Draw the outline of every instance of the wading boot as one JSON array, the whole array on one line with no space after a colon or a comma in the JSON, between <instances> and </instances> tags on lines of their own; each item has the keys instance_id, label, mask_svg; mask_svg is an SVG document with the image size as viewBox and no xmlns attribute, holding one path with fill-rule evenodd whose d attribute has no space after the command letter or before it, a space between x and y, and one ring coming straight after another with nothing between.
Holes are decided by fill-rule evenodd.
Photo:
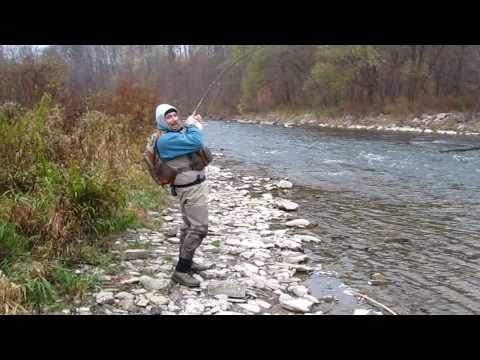
<instances>
[{"instance_id":1,"label":"wading boot","mask_svg":"<svg viewBox=\"0 0 480 360\"><path fill-rule=\"evenodd\" d=\"M190 269L191 272L195 272L196 273L208 270L214 267L214 265L210 265L210 266L203 265L193 262L192 263Z\"/></svg>"},{"instance_id":2,"label":"wading boot","mask_svg":"<svg viewBox=\"0 0 480 360\"><path fill-rule=\"evenodd\" d=\"M190 273L175 271L172 276L172 281L179 284L189 287L199 287L200 285L200 281L199 281L193 277Z\"/></svg>"}]
</instances>

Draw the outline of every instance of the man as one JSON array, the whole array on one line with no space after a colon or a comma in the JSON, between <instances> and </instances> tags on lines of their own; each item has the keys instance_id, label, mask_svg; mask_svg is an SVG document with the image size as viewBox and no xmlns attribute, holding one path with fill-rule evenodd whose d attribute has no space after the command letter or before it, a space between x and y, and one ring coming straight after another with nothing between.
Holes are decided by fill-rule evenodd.
<instances>
[{"instance_id":1,"label":"man","mask_svg":"<svg viewBox=\"0 0 480 360\"><path fill-rule=\"evenodd\" d=\"M179 259L172 277L174 282L190 287L198 287L201 283L191 275L192 273L206 270L209 268L193 262L194 253L208 233L208 186L206 180L205 169L195 171L192 167L192 154L204 148L204 142L202 132L201 115L190 115L183 125L178 116L177 108L167 104L160 104L156 110L156 127L165 133L157 139L156 146L159 157L179 173L171 187L172 195L178 198L182 214L184 225L181 229L180 240Z\"/></svg>"}]
</instances>

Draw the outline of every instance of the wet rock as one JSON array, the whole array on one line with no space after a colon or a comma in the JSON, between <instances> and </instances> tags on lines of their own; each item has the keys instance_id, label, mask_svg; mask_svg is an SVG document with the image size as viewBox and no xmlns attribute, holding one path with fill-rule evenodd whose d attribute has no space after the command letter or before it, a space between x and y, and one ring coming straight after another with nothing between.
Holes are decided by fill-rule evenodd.
<instances>
[{"instance_id":1,"label":"wet rock","mask_svg":"<svg viewBox=\"0 0 480 360\"><path fill-rule=\"evenodd\" d=\"M294 286L290 288L289 287L289 291L293 292L296 296L301 297L308 294L309 290L304 286L298 285L300 286Z\"/></svg>"},{"instance_id":2,"label":"wet rock","mask_svg":"<svg viewBox=\"0 0 480 360\"><path fill-rule=\"evenodd\" d=\"M281 306L288 310L289 310L302 313L309 312L311 307L312 307L313 303L312 301L302 298L294 298L286 294L283 294L279 296L279 301Z\"/></svg>"},{"instance_id":3,"label":"wet rock","mask_svg":"<svg viewBox=\"0 0 480 360\"><path fill-rule=\"evenodd\" d=\"M373 285L375 286L388 284L388 281L382 274L378 273L373 273L368 283L369 285Z\"/></svg>"},{"instance_id":4,"label":"wet rock","mask_svg":"<svg viewBox=\"0 0 480 360\"><path fill-rule=\"evenodd\" d=\"M368 315L370 314L370 310L366 309L355 309L353 315Z\"/></svg>"},{"instance_id":5,"label":"wet rock","mask_svg":"<svg viewBox=\"0 0 480 360\"><path fill-rule=\"evenodd\" d=\"M150 257L151 255L150 251L142 249L128 249L130 250L125 250L123 254L123 259L127 261L142 259L146 259Z\"/></svg>"},{"instance_id":6,"label":"wet rock","mask_svg":"<svg viewBox=\"0 0 480 360\"><path fill-rule=\"evenodd\" d=\"M306 255L302 254L298 255L290 256L287 256L283 257L283 261L284 261L287 263L296 264L304 262L308 260L308 258Z\"/></svg>"},{"instance_id":7,"label":"wet rock","mask_svg":"<svg viewBox=\"0 0 480 360\"><path fill-rule=\"evenodd\" d=\"M286 180L281 180L276 184L278 188L283 189L289 189L293 188L293 184L290 182Z\"/></svg>"},{"instance_id":8,"label":"wet rock","mask_svg":"<svg viewBox=\"0 0 480 360\"><path fill-rule=\"evenodd\" d=\"M297 250L301 250L302 248L301 244L291 240L285 239L279 239L275 242L275 246L279 248L286 249Z\"/></svg>"},{"instance_id":9,"label":"wet rock","mask_svg":"<svg viewBox=\"0 0 480 360\"><path fill-rule=\"evenodd\" d=\"M308 235L299 234L295 234L293 238L297 241L302 242L308 242L319 243L322 241L316 237Z\"/></svg>"},{"instance_id":10,"label":"wet rock","mask_svg":"<svg viewBox=\"0 0 480 360\"><path fill-rule=\"evenodd\" d=\"M285 223L285 225L291 227L295 227L304 228L310 226L311 223L307 220L303 219L294 219L296 220L292 220Z\"/></svg>"},{"instance_id":11,"label":"wet rock","mask_svg":"<svg viewBox=\"0 0 480 360\"><path fill-rule=\"evenodd\" d=\"M226 295L232 298L244 298L246 295L246 286L236 281L218 281L214 282L210 282L207 287L207 291L209 296L222 295Z\"/></svg>"},{"instance_id":12,"label":"wet rock","mask_svg":"<svg viewBox=\"0 0 480 360\"><path fill-rule=\"evenodd\" d=\"M298 209L299 205L291 201L285 199L281 199L276 202L276 205L279 209L289 211L294 211Z\"/></svg>"}]
</instances>

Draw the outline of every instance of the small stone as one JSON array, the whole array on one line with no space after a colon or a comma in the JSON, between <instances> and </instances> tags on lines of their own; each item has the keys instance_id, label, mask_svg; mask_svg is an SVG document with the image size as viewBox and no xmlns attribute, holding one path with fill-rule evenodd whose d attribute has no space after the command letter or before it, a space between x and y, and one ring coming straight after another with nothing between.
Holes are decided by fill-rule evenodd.
<instances>
[{"instance_id":1,"label":"small stone","mask_svg":"<svg viewBox=\"0 0 480 360\"><path fill-rule=\"evenodd\" d=\"M295 264L301 263L307 261L308 259L308 257L306 255L302 254L301 255L295 256L285 257L283 260L288 263Z\"/></svg>"},{"instance_id":2,"label":"small stone","mask_svg":"<svg viewBox=\"0 0 480 360\"><path fill-rule=\"evenodd\" d=\"M371 277L368 283L370 284L368 285L383 285L388 284L388 281L382 274L378 273L374 273Z\"/></svg>"},{"instance_id":3,"label":"small stone","mask_svg":"<svg viewBox=\"0 0 480 360\"><path fill-rule=\"evenodd\" d=\"M132 293L136 295L138 295L146 293L147 291L147 290L142 288L140 289L135 289L131 290Z\"/></svg>"},{"instance_id":4,"label":"small stone","mask_svg":"<svg viewBox=\"0 0 480 360\"><path fill-rule=\"evenodd\" d=\"M128 249L130 250L125 250L123 254L123 259L127 261L134 260L142 259L146 259L150 257L151 255L150 251L142 249Z\"/></svg>"},{"instance_id":5,"label":"small stone","mask_svg":"<svg viewBox=\"0 0 480 360\"><path fill-rule=\"evenodd\" d=\"M136 297L133 294L126 292L123 291L116 294L115 293L115 298L121 300L127 299L128 300L132 300Z\"/></svg>"},{"instance_id":6,"label":"small stone","mask_svg":"<svg viewBox=\"0 0 480 360\"><path fill-rule=\"evenodd\" d=\"M76 309L76 313L79 315L91 315L91 312L89 307L81 307Z\"/></svg>"},{"instance_id":7,"label":"small stone","mask_svg":"<svg viewBox=\"0 0 480 360\"><path fill-rule=\"evenodd\" d=\"M244 314L236 312L230 311L221 311L214 314L217 315L244 315Z\"/></svg>"},{"instance_id":8,"label":"small stone","mask_svg":"<svg viewBox=\"0 0 480 360\"><path fill-rule=\"evenodd\" d=\"M370 310L366 309L355 309L353 315L368 315L370 312Z\"/></svg>"},{"instance_id":9,"label":"small stone","mask_svg":"<svg viewBox=\"0 0 480 360\"><path fill-rule=\"evenodd\" d=\"M249 312L255 313L259 313L261 310L261 309L258 305L250 303L246 303L248 304L239 304L238 306Z\"/></svg>"},{"instance_id":10,"label":"small stone","mask_svg":"<svg viewBox=\"0 0 480 360\"><path fill-rule=\"evenodd\" d=\"M310 225L310 223L308 220L302 219L296 219L285 223L285 225L291 227L295 227L304 228Z\"/></svg>"},{"instance_id":11,"label":"small stone","mask_svg":"<svg viewBox=\"0 0 480 360\"><path fill-rule=\"evenodd\" d=\"M272 305L267 302L260 299L256 299L255 302L257 305L263 308L268 309L271 307L271 306Z\"/></svg>"},{"instance_id":12,"label":"small stone","mask_svg":"<svg viewBox=\"0 0 480 360\"><path fill-rule=\"evenodd\" d=\"M296 234L295 236L294 234L294 239L299 241L302 242L309 242L320 243L321 241L321 240L313 236L307 235L302 235Z\"/></svg>"},{"instance_id":13,"label":"small stone","mask_svg":"<svg viewBox=\"0 0 480 360\"><path fill-rule=\"evenodd\" d=\"M280 305L285 308L292 311L297 312L303 312L301 313L309 312L311 307L314 303L304 298L294 298L286 294L282 294L279 298Z\"/></svg>"},{"instance_id":14,"label":"small stone","mask_svg":"<svg viewBox=\"0 0 480 360\"><path fill-rule=\"evenodd\" d=\"M294 211L298 209L299 205L293 202L286 199L281 199L276 202L276 205L279 209L287 211Z\"/></svg>"},{"instance_id":15,"label":"small stone","mask_svg":"<svg viewBox=\"0 0 480 360\"><path fill-rule=\"evenodd\" d=\"M140 307L145 307L149 304L149 300L143 295L141 295L137 297L135 301L135 305L139 306Z\"/></svg>"},{"instance_id":16,"label":"small stone","mask_svg":"<svg viewBox=\"0 0 480 360\"><path fill-rule=\"evenodd\" d=\"M188 299L185 306L185 310L186 314L194 315L198 315L201 314L204 310L204 305L197 301L193 299Z\"/></svg>"},{"instance_id":17,"label":"small stone","mask_svg":"<svg viewBox=\"0 0 480 360\"><path fill-rule=\"evenodd\" d=\"M99 304L113 304L114 302L114 296L112 292L106 291L105 292L101 292L96 295L96 302Z\"/></svg>"},{"instance_id":18,"label":"small stone","mask_svg":"<svg viewBox=\"0 0 480 360\"><path fill-rule=\"evenodd\" d=\"M305 286L301 286L302 285L298 286L294 286L289 290L292 291L296 296L300 297L304 297L303 296L308 294L309 290Z\"/></svg>"},{"instance_id":19,"label":"small stone","mask_svg":"<svg viewBox=\"0 0 480 360\"><path fill-rule=\"evenodd\" d=\"M278 188L285 189L289 189L293 188L293 184L290 182L285 180L281 180L276 184Z\"/></svg>"},{"instance_id":20,"label":"small stone","mask_svg":"<svg viewBox=\"0 0 480 360\"><path fill-rule=\"evenodd\" d=\"M118 305L124 310L131 312L135 312L137 309L133 300L125 299L121 299Z\"/></svg>"},{"instance_id":21,"label":"small stone","mask_svg":"<svg viewBox=\"0 0 480 360\"><path fill-rule=\"evenodd\" d=\"M167 297L159 295L149 294L148 293L147 297L152 304L157 306L166 305L169 303L169 299Z\"/></svg>"}]
</instances>

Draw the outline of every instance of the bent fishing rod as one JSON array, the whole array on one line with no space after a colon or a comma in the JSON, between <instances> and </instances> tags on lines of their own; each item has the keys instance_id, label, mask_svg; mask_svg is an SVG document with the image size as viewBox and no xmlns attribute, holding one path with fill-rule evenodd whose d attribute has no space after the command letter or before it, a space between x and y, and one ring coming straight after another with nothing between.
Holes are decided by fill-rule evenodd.
<instances>
[{"instance_id":1,"label":"bent fishing rod","mask_svg":"<svg viewBox=\"0 0 480 360\"><path fill-rule=\"evenodd\" d=\"M204 94L201 98L194 110L192 114L195 116L199 108L210 91L213 87L220 79L225 73L243 60L257 51L258 51L266 47L267 46L263 46L256 48L244 54L238 58L231 64L219 73L219 74L212 82L209 86Z\"/></svg>"}]
</instances>

